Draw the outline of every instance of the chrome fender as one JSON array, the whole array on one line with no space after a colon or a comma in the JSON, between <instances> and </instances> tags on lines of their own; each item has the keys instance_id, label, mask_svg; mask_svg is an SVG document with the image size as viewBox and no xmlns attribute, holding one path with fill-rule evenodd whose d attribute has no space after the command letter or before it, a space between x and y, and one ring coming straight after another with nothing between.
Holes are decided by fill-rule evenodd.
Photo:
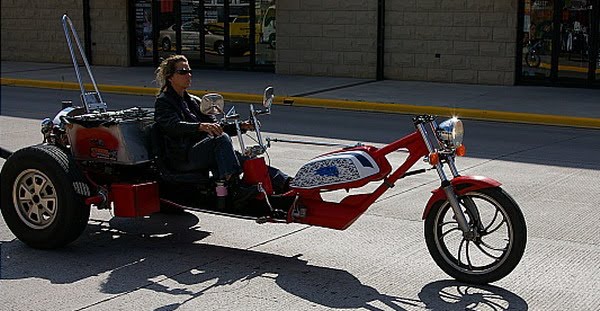
<instances>
[{"instance_id":1,"label":"chrome fender","mask_svg":"<svg viewBox=\"0 0 600 311\"><path fill-rule=\"evenodd\" d=\"M450 181L455 191L458 196L465 194L471 191L483 189L488 188L492 188L499 187L501 183L493 179L487 177L479 176L460 176L455 178ZM427 204L422 216L422 219L426 219L432 207L437 201L442 200L442 201L446 200L446 195L441 187L432 191L432 195L427 203Z\"/></svg>"}]
</instances>

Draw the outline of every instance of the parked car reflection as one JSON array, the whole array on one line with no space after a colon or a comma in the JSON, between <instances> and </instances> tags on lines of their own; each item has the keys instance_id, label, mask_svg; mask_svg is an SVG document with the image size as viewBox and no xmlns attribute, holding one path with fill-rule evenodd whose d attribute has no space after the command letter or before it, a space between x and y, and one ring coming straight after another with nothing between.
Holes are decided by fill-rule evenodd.
<instances>
[{"instance_id":1,"label":"parked car reflection","mask_svg":"<svg viewBox=\"0 0 600 311\"><path fill-rule=\"evenodd\" d=\"M224 28L218 25L211 24L204 26L205 50L215 52L219 55L225 54L224 33ZM182 24L181 30L182 49L200 50L200 33L201 25L197 22L190 21ZM173 50L176 42L176 37L175 24L165 29L160 31L160 45L163 51L169 51ZM230 36L230 47L232 55L242 55L247 52L249 47L247 39L239 36Z\"/></svg>"}]
</instances>

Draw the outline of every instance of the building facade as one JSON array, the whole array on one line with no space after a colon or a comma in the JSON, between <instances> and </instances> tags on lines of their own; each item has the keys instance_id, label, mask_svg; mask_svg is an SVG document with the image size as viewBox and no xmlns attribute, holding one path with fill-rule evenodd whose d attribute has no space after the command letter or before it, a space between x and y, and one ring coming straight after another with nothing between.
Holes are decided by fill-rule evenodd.
<instances>
[{"instance_id":1,"label":"building facade","mask_svg":"<svg viewBox=\"0 0 600 311\"><path fill-rule=\"evenodd\" d=\"M140 66L155 66L161 58L174 53L186 54L195 68L215 68L270 71L289 74L500 85L528 84L600 87L600 0L244 0L28 0L2 0L1 60L70 63L60 18L65 12L69 15L85 45L86 53L94 65Z\"/></svg>"}]
</instances>

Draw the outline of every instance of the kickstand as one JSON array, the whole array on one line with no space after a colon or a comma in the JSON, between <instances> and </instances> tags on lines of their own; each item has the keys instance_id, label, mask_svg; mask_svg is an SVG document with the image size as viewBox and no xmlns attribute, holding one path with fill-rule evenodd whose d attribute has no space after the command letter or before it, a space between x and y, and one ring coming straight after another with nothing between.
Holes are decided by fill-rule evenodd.
<instances>
[{"instance_id":1,"label":"kickstand","mask_svg":"<svg viewBox=\"0 0 600 311\"><path fill-rule=\"evenodd\" d=\"M257 185L258 191L264 195L266 203L268 206L271 213L271 216L266 216L260 217L255 221L260 224L268 222L285 222L287 221L282 221L272 217L274 216L272 215L279 214L286 215L286 212L282 210L276 209L273 208L270 202L269 197L266 191L262 185L263 184L259 182Z\"/></svg>"},{"instance_id":2,"label":"kickstand","mask_svg":"<svg viewBox=\"0 0 600 311\"><path fill-rule=\"evenodd\" d=\"M265 199L266 202L271 212L274 212L273 208L270 202L268 195L261 182L259 182L257 186L259 192L260 192L264 195Z\"/></svg>"}]
</instances>

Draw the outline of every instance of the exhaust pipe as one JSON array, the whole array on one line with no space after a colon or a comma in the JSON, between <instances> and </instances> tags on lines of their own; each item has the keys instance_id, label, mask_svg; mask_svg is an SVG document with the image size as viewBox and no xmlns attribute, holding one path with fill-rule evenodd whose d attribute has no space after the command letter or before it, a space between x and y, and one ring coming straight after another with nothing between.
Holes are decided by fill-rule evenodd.
<instances>
[{"instance_id":1,"label":"exhaust pipe","mask_svg":"<svg viewBox=\"0 0 600 311\"><path fill-rule=\"evenodd\" d=\"M1 147L0 148L0 158L6 159L12 155L14 153L10 151Z\"/></svg>"}]
</instances>

